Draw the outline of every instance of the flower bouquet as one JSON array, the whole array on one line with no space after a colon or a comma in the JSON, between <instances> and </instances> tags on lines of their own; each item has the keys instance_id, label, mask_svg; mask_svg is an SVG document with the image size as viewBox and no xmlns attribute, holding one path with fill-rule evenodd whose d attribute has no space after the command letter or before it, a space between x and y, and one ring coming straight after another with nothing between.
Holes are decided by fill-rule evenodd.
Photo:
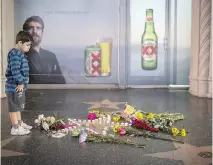
<instances>
[{"instance_id":1,"label":"flower bouquet","mask_svg":"<svg viewBox=\"0 0 213 165\"><path fill-rule=\"evenodd\" d=\"M35 121L36 126L41 128L41 130L44 130L48 132L49 133L53 131L53 130L57 131L56 130L61 128L61 126L65 125L65 124L62 119L56 119L56 118L52 116L44 117L43 113L42 115L39 115L37 119Z\"/></svg>"},{"instance_id":2,"label":"flower bouquet","mask_svg":"<svg viewBox=\"0 0 213 165\"><path fill-rule=\"evenodd\" d=\"M117 116L113 118L115 122L119 122L120 120L124 120L129 122L132 126L138 129L145 130L152 132L160 132L169 134L174 136L178 136L178 135L182 136L186 136L186 132L187 133L183 128L183 131L179 131L178 133L178 129L173 129L172 127L176 121L185 119L184 118L184 115L180 113L170 113L166 112L162 113L154 113L146 112L139 110L138 110L130 105L126 104L124 109L120 112L110 113Z\"/></svg>"}]
</instances>

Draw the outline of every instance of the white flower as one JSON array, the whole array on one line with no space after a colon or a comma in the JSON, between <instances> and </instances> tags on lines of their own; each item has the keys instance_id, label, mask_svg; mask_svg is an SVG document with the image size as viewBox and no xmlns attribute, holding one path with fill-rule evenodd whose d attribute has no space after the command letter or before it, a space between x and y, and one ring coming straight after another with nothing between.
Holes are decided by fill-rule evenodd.
<instances>
[{"instance_id":1,"label":"white flower","mask_svg":"<svg viewBox=\"0 0 213 165\"><path fill-rule=\"evenodd\" d=\"M45 121L44 123L43 121L42 126L46 131L49 130L49 126Z\"/></svg>"},{"instance_id":2,"label":"white flower","mask_svg":"<svg viewBox=\"0 0 213 165\"><path fill-rule=\"evenodd\" d=\"M50 117L50 116L46 118L46 121L51 124L54 124L55 120L55 118L54 117Z\"/></svg>"},{"instance_id":3,"label":"white flower","mask_svg":"<svg viewBox=\"0 0 213 165\"><path fill-rule=\"evenodd\" d=\"M40 115L38 116L38 120L42 120L44 117L43 113L42 115Z\"/></svg>"},{"instance_id":4,"label":"white flower","mask_svg":"<svg viewBox=\"0 0 213 165\"><path fill-rule=\"evenodd\" d=\"M68 118L68 122L70 125L73 121L71 118Z\"/></svg>"},{"instance_id":5,"label":"white flower","mask_svg":"<svg viewBox=\"0 0 213 165\"><path fill-rule=\"evenodd\" d=\"M54 116L53 118L52 116L50 119L51 124L54 124L55 120Z\"/></svg>"},{"instance_id":6,"label":"white flower","mask_svg":"<svg viewBox=\"0 0 213 165\"><path fill-rule=\"evenodd\" d=\"M37 118L34 122L37 124L40 124L40 122Z\"/></svg>"},{"instance_id":7,"label":"white flower","mask_svg":"<svg viewBox=\"0 0 213 165\"><path fill-rule=\"evenodd\" d=\"M169 126L172 126L173 124L173 122L171 122L170 121Z\"/></svg>"},{"instance_id":8,"label":"white flower","mask_svg":"<svg viewBox=\"0 0 213 165\"><path fill-rule=\"evenodd\" d=\"M50 122L51 121L51 117L49 115L46 119L47 122Z\"/></svg>"}]
</instances>

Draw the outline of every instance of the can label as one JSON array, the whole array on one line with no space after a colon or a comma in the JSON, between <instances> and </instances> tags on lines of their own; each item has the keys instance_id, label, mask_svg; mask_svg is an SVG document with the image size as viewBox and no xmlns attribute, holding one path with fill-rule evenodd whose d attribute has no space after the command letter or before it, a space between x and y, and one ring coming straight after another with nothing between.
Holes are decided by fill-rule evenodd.
<instances>
[{"instance_id":1,"label":"can label","mask_svg":"<svg viewBox=\"0 0 213 165\"><path fill-rule=\"evenodd\" d=\"M85 69L87 76L100 76L101 74L101 51L99 47L95 46L90 46L86 48L85 53Z\"/></svg>"},{"instance_id":2,"label":"can label","mask_svg":"<svg viewBox=\"0 0 213 165\"><path fill-rule=\"evenodd\" d=\"M151 40L146 40L142 45L141 51L143 59L145 60L143 61L151 61L156 60L157 52L157 45L155 41Z\"/></svg>"}]
</instances>

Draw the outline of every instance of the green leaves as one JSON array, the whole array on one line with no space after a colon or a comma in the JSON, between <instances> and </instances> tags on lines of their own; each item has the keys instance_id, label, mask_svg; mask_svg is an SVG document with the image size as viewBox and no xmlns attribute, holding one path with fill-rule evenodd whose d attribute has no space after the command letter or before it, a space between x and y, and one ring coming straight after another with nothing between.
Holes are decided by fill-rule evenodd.
<instances>
[{"instance_id":1,"label":"green leaves","mask_svg":"<svg viewBox=\"0 0 213 165\"><path fill-rule=\"evenodd\" d=\"M104 135L106 136L102 135L92 134L92 135L87 137L86 142L100 143L104 143L119 144L129 145L133 145L139 148L145 148L146 145L138 143L135 142L130 140L130 139L125 140L115 137L110 136L108 135Z\"/></svg>"},{"instance_id":2,"label":"green leaves","mask_svg":"<svg viewBox=\"0 0 213 165\"><path fill-rule=\"evenodd\" d=\"M136 129L130 128L126 130L126 135L138 137L142 137L140 136L147 138L159 139L161 140L175 142L182 143L182 144L185 142L174 139L165 138L152 133L148 131L142 130L143 131L139 131Z\"/></svg>"}]
</instances>

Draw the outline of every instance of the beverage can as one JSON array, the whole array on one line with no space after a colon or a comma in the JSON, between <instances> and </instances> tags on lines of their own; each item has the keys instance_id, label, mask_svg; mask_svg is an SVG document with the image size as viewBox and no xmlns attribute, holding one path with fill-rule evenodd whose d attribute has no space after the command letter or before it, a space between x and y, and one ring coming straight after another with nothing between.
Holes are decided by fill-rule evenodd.
<instances>
[{"instance_id":1,"label":"beverage can","mask_svg":"<svg viewBox=\"0 0 213 165\"><path fill-rule=\"evenodd\" d=\"M86 76L101 76L101 50L99 46L95 45L89 45L91 46L87 46L85 50L85 68Z\"/></svg>"}]
</instances>

